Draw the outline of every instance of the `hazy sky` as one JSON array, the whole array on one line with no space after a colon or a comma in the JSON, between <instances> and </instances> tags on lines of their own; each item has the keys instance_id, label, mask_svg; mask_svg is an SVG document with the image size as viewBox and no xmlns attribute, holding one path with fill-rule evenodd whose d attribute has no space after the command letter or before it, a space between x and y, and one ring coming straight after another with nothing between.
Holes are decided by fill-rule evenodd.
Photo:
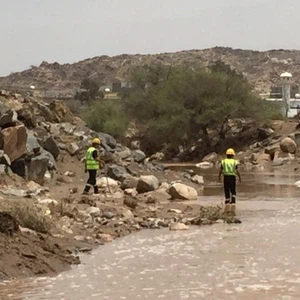
<instances>
[{"instance_id":1,"label":"hazy sky","mask_svg":"<svg viewBox=\"0 0 300 300\"><path fill-rule=\"evenodd\" d=\"M0 75L6 75L14 71L20 71L26 69L31 65L38 65L43 61L64 63L73 62L87 58L106 54L113 55L124 53L153 53L206 48L216 46L228 46L240 48L264 50L278 48L287 48L300 49L300 0L294 0L0 0Z\"/></svg>"}]
</instances>

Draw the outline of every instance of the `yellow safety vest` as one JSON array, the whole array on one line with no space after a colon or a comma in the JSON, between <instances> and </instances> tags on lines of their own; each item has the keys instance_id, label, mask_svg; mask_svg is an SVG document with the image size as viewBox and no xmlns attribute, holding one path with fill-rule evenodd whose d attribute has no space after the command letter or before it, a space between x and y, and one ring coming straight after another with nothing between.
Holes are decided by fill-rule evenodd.
<instances>
[{"instance_id":1,"label":"yellow safety vest","mask_svg":"<svg viewBox=\"0 0 300 300\"><path fill-rule=\"evenodd\" d=\"M232 158L227 158L223 160L222 159L221 163L223 170L223 175L226 176L235 176L237 175L236 170L237 164L238 166L238 161Z\"/></svg>"},{"instance_id":2,"label":"yellow safety vest","mask_svg":"<svg viewBox=\"0 0 300 300\"><path fill-rule=\"evenodd\" d=\"M86 166L87 170L99 170L99 162L93 158L93 152L97 149L93 147L91 147L87 150L86 157Z\"/></svg>"}]
</instances>

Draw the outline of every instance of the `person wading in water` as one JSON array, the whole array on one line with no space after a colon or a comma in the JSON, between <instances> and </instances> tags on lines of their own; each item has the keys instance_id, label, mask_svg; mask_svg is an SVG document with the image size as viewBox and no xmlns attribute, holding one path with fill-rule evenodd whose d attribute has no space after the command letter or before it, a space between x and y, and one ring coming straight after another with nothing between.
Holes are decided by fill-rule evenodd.
<instances>
[{"instance_id":1,"label":"person wading in water","mask_svg":"<svg viewBox=\"0 0 300 300\"><path fill-rule=\"evenodd\" d=\"M223 212L227 213L230 212L235 213L236 205L236 177L240 178L239 179L240 184L241 182L241 176L238 170L238 161L234 158L235 154L235 153L234 149L229 148L226 152L226 158L221 161L221 164L219 172L219 182L221 182L222 176L223 174L223 179L225 199L225 211Z\"/></svg>"}]
</instances>

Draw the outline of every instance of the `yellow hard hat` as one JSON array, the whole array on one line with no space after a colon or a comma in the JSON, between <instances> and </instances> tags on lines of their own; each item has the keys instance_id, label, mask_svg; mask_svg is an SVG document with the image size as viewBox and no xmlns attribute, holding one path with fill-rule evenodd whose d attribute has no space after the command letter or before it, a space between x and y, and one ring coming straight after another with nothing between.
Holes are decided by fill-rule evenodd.
<instances>
[{"instance_id":1,"label":"yellow hard hat","mask_svg":"<svg viewBox=\"0 0 300 300\"><path fill-rule=\"evenodd\" d=\"M235 153L234 149L230 148L228 150L227 148L226 155L235 155Z\"/></svg>"},{"instance_id":2,"label":"yellow hard hat","mask_svg":"<svg viewBox=\"0 0 300 300\"><path fill-rule=\"evenodd\" d=\"M101 144L101 140L99 138L95 138L92 140L92 144L99 144L100 145Z\"/></svg>"}]
</instances>

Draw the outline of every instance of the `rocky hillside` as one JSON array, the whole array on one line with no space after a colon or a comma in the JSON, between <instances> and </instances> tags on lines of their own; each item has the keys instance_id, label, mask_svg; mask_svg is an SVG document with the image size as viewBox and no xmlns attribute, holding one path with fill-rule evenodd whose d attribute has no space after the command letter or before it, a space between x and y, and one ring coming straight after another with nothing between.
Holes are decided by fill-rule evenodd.
<instances>
[{"instance_id":1,"label":"rocky hillside","mask_svg":"<svg viewBox=\"0 0 300 300\"><path fill-rule=\"evenodd\" d=\"M85 77L90 77L104 84L111 84L117 80L126 82L131 69L137 66L160 63L167 65L206 66L217 60L222 60L246 76L258 93L268 93L272 85L278 83L280 74L285 71L291 72L294 76L295 82L298 83L300 79L300 51L294 50L273 50L264 52L217 47L212 49L184 51L175 53L165 53L153 55L121 55L113 57L104 56L96 57L72 64L64 64L43 62L39 67L35 67L18 73L14 73L9 76L0 78L0 87L4 88L10 86L17 88L27 88L33 83L39 90L58 91L64 94L73 93L80 85L81 80Z\"/></svg>"}]
</instances>

